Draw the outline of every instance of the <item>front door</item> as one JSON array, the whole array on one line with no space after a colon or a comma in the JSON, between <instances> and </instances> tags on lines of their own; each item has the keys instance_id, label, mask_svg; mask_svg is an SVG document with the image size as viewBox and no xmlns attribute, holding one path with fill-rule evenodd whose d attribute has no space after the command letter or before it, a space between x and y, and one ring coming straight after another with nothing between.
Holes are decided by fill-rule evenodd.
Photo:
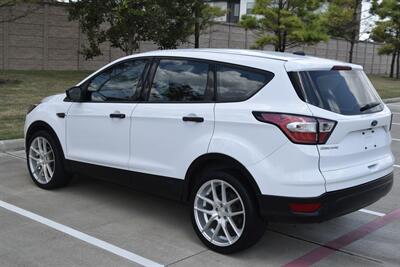
<instances>
[{"instance_id":1,"label":"front door","mask_svg":"<svg viewBox=\"0 0 400 267\"><path fill-rule=\"evenodd\" d=\"M84 89L87 93L85 102L77 103L73 103L67 113L66 136L66 155L67 159L111 167L120 168L127 168L130 154L130 132L132 113L137 105L136 101L138 96L143 71L146 65L146 60L131 60L120 63L118 63L103 71L87 82Z\"/></svg>"}]
</instances>

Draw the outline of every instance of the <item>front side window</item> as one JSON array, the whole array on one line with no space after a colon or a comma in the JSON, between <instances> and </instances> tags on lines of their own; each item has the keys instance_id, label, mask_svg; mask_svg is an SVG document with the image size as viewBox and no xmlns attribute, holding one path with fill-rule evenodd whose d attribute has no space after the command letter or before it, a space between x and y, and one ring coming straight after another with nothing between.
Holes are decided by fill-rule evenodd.
<instances>
[{"instance_id":1,"label":"front side window","mask_svg":"<svg viewBox=\"0 0 400 267\"><path fill-rule=\"evenodd\" d=\"M141 79L142 74L146 64L146 60L136 60L134 61L129 61L118 64L117 65L106 70L92 79L88 85L87 89L90 95L91 101L98 101L102 102L107 101L131 101L136 99L138 95L138 84Z\"/></svg>"},{"instance_id":2,"label":"front side window","mask_svg":"<svg viewBox=\"0 0 400 267\"><path fill-rule=\"evenodd\" d=\"M209 63L187 60L173 60L161 59L155 74L150 92L149 101L152 102L165 102L188 101L192 102L203 101L207 99L208 93L207 87L208 81Z\"/></svg>"},{"instance_id":3,"label":"front side window","mask_svg":"<svg viewBox=\"0 0 400 267\"><path fill-rule=\"evenodd\" d=\"M274 75L270 72L264 71L260 71L243 67L239 67L224 65L217 65L217 89L218 101L229 102L239 101L243 101L247 99L253 95L270 81L271 81Z\"/></svg>"}]
</instances>

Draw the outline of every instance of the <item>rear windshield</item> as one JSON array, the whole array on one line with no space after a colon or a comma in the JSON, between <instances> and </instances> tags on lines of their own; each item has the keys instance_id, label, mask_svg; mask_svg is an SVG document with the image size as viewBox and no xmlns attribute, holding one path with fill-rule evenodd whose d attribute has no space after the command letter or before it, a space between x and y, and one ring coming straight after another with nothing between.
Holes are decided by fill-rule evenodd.
<instances>
[{"instance_id":1,"label":"rear windshield","mask_svg":"<svg viewBox=\"0 0 400 267\"><path fill-rule=\"evenodd\" d=\"M321 71L311 71L289 72L289 76L297 93L302 100L312 105L337 113L345 115L354 115L370 113L382 111L383 106L378 95L365 73L360 70L325 70Z\"/></svg>"}]
</instances>

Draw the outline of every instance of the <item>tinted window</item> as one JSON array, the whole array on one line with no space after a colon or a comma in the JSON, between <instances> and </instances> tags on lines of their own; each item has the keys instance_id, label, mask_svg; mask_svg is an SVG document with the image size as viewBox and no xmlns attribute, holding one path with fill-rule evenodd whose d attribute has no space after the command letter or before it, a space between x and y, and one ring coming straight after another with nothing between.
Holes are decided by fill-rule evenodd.
<instances>
[{"instance_id":1,"label":"tinted window","mask_svg":"<svg viewBox=\"0 0 400 267\"><path fill-rule=\"evenodd\" d=\"M243 68L220 65L217 68L217 83L218 101L241 101L245 100L250 97L269 82L274 77L273 73Z\"/></svg>"},{"instance_id":2,"label":"tinted window","mask_svg":"<svg viewBox=\"0 0 400 267\"><path fill-rule=\"evenodd\" d=\"M156 71L149 97L149 101L163 102L174 101L201 101L206 99L207 91L207 86L209 65L207 63L185 60L161 60Z\"/></svg>"},{"instance_id":3,"label":"tinted window","mask_svg":"<svg viewBox=\"0 0 400 267\"><path fill-rule=\"evenodd\" d=\"M354 115L381 111L383 107L378 103L382 103L380 99L365 73L359 70L331 70L327 71L306 71L290 73L291 79L302 99L311 104L326 110L345 115Z\"/></svg>"},{"instance_id":4,"label":"tinted window","mask_svg":"<svg viewBox=\"0 0 400 267\"><path fill-rule=\"evenodd\" d=\"M119 101L117 100L125 101L134 100L137 96L138 84L141 78L142 73L147 62L143 60L138 60L136 61L132 61L124 62L104 71L90 82L88 86L88 90L90 93L92 101Z\"/></svg>"}]
</instances>

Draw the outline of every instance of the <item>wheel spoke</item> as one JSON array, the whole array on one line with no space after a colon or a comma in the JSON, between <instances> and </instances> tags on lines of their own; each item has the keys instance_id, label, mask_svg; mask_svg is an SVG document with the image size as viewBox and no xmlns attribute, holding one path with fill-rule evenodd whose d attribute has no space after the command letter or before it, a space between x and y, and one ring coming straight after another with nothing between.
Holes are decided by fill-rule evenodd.
<instances>
[{"instance_id":1,"label":"wheel spoke","mask_svg":"<svg viewBox=\"0 0 400 267\"><path fill-rule=\"evenodd\" d=\"M216 219L217 215L216 214L212 216L209 218L209 219L201 232L203 232L207 230L210 226L212 222Z\"/></svg>"},{"instance_id":2,"label":"wheel spoke","mask_svg":"<svg viewBox=\"0 0 400 267\"><path fill-rule=\"evenodd\" d=\"M35 160L36 162L41 158L37 158L32 155L29 155L29 158Z\"/></svg>"},{"instance_id":3,"label":"wheel spoke","mask_svg":"<svg viewBox=\"0 0 400 267\"><path fill-rule=\"evenodd\" d=\"M47 154L47 144L43 139L43 153L44 155Z\"/></svg>"},{"instance_id":4,"label":"wheel spoke","mask_svg":"<svg viewBox=\"0 0 400 267\"><path fill-rule=\"evenodd\" d=\"M226 203L227 206L230 206L234 203L240 199L237 197L231 200Z\"/></svg>"},{"instance_id":5,"label":"wheel spoke","mask_svg":"<svg viewBox=\"0 0 400 267\"><path fill-rule=\"evenodd\" d=\"M217 235L221 228L221 224L219 223L218 223L216 228L215 229L213 234L211 238L211 241L213 241Z\"/></svg>"},{"instance_id":6,"label":"wheel spoke","mask_svg":"<svg viewBox=\"0 0 400 267\"><path fill-rule=\"evenodd\" d=\"M216 187L215 183L213 180L211 183L212 193L213 199L215 203L219 202L219 200L217 196Z\"/></svg>"},{"instance_id":7,"label":"wheel spoke","mask_svg":"<svg viewBox=\"0 0 400 267\"><path fill-rule=\"evenodd\" d=\"M227 220L231 226L237 236L240 236L241 234L241 232L237 227L233 220L229 217L227 217Z\"/></svg>"},{"instance_id":8,"label":"wheel spoke","mask_svg":"<svg viewBox=\"0 0 400 267\"><path fill-rule=\"evenodd\" d=\"M223 203L226 203L227 202L226 191L226 186L225 182L221 181L221 198L223 199L221 199Z\"/></svg>"},{"instance_id":9,"label":"wheel spoke","mask_svg":"<svg viewBox=\"0 0 400 267\"><path fill-rule=\"evenodd\" d=\"M232 238L228 231L226 227L226 225L222 224L221 225L222 229L224 233L224 234L226 237L230 245L231 243L232 245Z\"/></svg>"},{"instance_id":10,"label":"wheel spoke","mask_svg":"<svg viewBox=\"0 0 400 267\"><path fill-rule=\"evenodd\" d=\"M45 180L47 183L50 179L47 168L47 167L44 163L43 167L43 171Z\"/></svg>"},{"instance_id":11,"label":"wheel spoke","mask_svg":"<svg viewBox=\"0 0 400 267\"><path fill-rule=\"evenodd\" d=\"M232 217L244 214L244 211L237 211L235 212L229 212L228 215L230 217Z\"/></svg>"},{"instance_id":12,"label":"wheel spoke","mask_svg":"<svg viewBox=\"0 0 400 267\"><path fill-rule=\"evenodd\" d=\"M36 149L32 146L29 148L37 154L37 155L40 154L39 150Z\"/></svg>"},{"instance_id":13,"label":"wheel spoke","mask_svg":"<svg viewBox=\"0 0 400 267\"><path fill-rule=\"evenodd\" d=\"M208 210L196 207L194 209L200 212L210 215L214 215L216 213L212 210Z\"/></svg>"},{"instance_id":14,"label":"wheel spoke","mask_svg":"<svg viewBox=\"0 0 400 267\"><path fill-rule=\"evenodd\" d=\"M43 139L39 138L37 140L38 149L41 155L43 153L42 140Z\"/></svg>"},{"instance_id":15,"label":"wheel spoke","mask_svg":"<svg viewBox=\"0 0 400 267\"><path fill-rule=\"evenodd\" d=\"M49 164L46 164L44 165L47 170L47 171L49 175L51 179L53 175L53 170L51 168Z\"/></svg>"},{"instance_id":16,"label":"wheel spoke","mask_svg":"<svg viewBox=\"0 0 400 267\"><path fill-rule=\"evenodd\" d=\"M206 197L199 194L197 194L197 197L210 204L214 206L215 204L212 200Z\"/></svg>"}]
</instances>

